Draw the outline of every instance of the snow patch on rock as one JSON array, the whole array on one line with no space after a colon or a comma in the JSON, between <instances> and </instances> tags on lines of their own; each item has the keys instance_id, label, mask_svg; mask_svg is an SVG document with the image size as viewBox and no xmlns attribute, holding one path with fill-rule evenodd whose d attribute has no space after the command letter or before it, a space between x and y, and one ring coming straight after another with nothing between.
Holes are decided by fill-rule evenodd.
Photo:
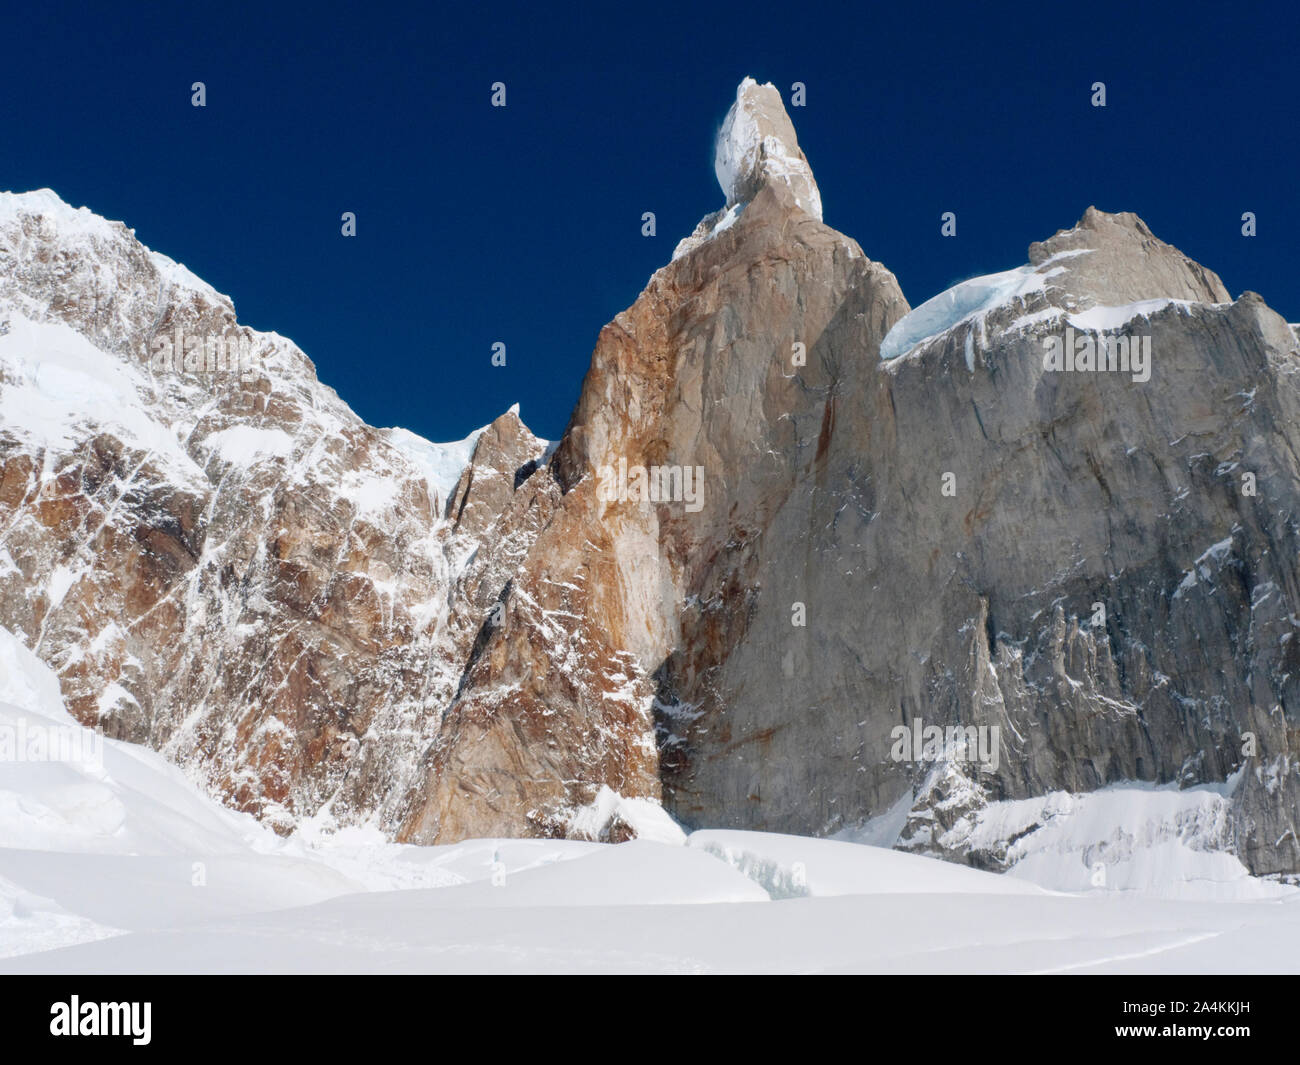
<instances>
[{"instance_id":1,"label":"snow patch on rock","mask_svg":"<svg viewBox=\"0 0 1300 1065\"><path fill-rule=\"evenodd\" d=\"M603 784L593 802L575 811L570 822L570 830L579 838L595 840L608 838L611 829L620 822L633 832L637 838L668 844L683 844L687 835L658 802L643 798L626 798Z\"/></svg>"},{"instance_id":2,"label":"snow patch on rock","mask_svg":"<svg viewBox=\"0 0 1300 1065\"><path fill-rule=\"evenodd\" d=\"M145 378L132 365L102 350L70 326L56 321L34 322L21 313L12 312L7 315L8 331L0 335L0 428L30 450L72 451L91 433L106 428L137 450L148 453L182 484L205 483L203 475L172 432L160 424L147 405Z\"/></svg>"},{"instance_id":3,"label":"snow patch on rock","mask_svg":"<svg viewBox=\"0 0 1300 1065\"><path fill-rule=\"evenodd\" d=\"M1056 792L1034 798L993 802L961 819L939 842L942 847L1001 856L1010 876L1055 890L1077 892L1126 891L1171 898L1208 900L1274 898L1297 895L1296 889L1251 877L1240 861L1226 850L1229 841L1231 796L1241 773L1226 783L1181 789L1174 785L1154 785L1137 782L1118 784L1085 794Z\"/></svg>"},{"instance_id":4,"label":"snow patch on rock","mask_svg":"<svg viewBox=\"0 0 1300 1065\"><path fill-rule=\"evenodd\" d=\"M1172 305L1186 311L1196 305L1193 301L1162 298L1140 301L1118 306L1096 306L1069 315L1069 324L1092 333L1112 333L1124 328L1135 318L1149 318Z\"/></svg>"},{"instance_id":5,"label":"snow patch on rock","mask_svg":"<svg viewBox=\"0 0 1300 1065\"><path fill-rule=\"evenodd\" d=\"M996 308L1045 289L1049 273L1040 272L1039 268L1027 265L1012 270L977 277L961 282L923 303L895 323L881 343L880 356L882 360L890 360L902 356L923 342L947 332L958 325L981 317Z\"/></svg>"}]
</instances>

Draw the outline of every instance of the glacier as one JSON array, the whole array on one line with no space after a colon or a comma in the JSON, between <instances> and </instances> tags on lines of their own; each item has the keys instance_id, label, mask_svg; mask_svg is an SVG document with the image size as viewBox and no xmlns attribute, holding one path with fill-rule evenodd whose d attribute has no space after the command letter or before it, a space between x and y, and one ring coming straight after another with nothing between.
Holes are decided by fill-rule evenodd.
<instances>
[{"instance_id":1,"label":"glacier","mask_svg":"<svg viewBox=\"0 0 1300 1065\"><path fill-rule=\"evenodd\" d=\"M1112 972L1289 971L1300 944L1300 891L1240 876L1240 866L1218 885L1206 883L1220 871L1208 861L1188 870L1200 878L1179 895L1179 850L1154 837L1130 840L1151 883L1126 890L1052 889L1033 882L1060 880L1062 831L1080 841L1096 837L1097 822L1139 824L1130 796L1107 792L1080 800L1091 813L1069 832L1069 800L1057 798L1051 846L1035 846L1013 876L1000 876L930 858L857 843L748 831L704 830L614 844L570 840L474 839L451 845L415 846L387 842L377 828L357 826L338 831L310 818L287 838L207 797L182 771L148 748L104 739L102 763L0 761L0 973L272 972L283 973L500 972ZM0 727L80 729L64 707L57 677L13 634L0 627ZM1174 810L1192 799L1152 788L1152 801ZM998 815L1020 816L1018 803Z\"/></svg>"}]
</instances>

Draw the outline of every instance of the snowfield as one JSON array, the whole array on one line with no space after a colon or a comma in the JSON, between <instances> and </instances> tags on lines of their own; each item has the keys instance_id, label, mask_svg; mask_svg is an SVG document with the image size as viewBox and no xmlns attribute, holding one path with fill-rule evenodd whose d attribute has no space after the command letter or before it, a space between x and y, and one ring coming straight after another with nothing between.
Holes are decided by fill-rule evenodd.
<instances>
[{"instance_id":1,"label":"snowfield","mask_svg":"<svg viewBox=\"0 0 1300 1065\"><path fill-rule=\"evenodd\" d=\"M327 835L310 822L286 839L201 795L182 772L148 749L97 737L76 725L63 708L57 678L15 636L0 628L0 973L742 972L1294 972L1300 969L1300 891L1243 876L1236 861L1223 854L1188 865L1167 838L1152 837L1148 882L1128 873L1126 887L1057 893L1031 881L1035 862L1046 863L1044 846L1007 877L858 843L736 831L679 832L662 814L628 808L652 836L619 845L547 840L472 840L450 846L416 847L387 843L378 834L356 829ZM1127 802L1117 789L1080 802L1087 814L1073 830L1085 842L1120 824L1138 823L1133 788ZM1053 820L1048 877L1057 879L1069 821ZM44 759L34 737L59 739L77 758ZM1148 790L1156 802L1185 809L1169 791ZM621 801L610 793L595 804L603 809Z\"/></svg>"}]
</instances>

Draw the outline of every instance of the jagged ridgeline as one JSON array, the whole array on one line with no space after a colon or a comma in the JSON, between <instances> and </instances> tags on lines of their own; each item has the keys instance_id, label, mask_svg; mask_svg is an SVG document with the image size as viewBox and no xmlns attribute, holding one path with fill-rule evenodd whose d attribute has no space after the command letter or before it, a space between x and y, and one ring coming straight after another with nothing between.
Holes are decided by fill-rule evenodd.
<instances>
[{"instance_id":1,"label":"jagged ridgeline","mask_svg":"<svg viewBox=\"0 0 1300 1065\"><path fill-rule=\"evenodd\" d=\"M1156 238L1136 216L1088 210L1076 225L1029 247L1025 266L966 282L910 310L892 273L822 221L820 194L776 89L746 79L717 139L716 169L724 196L629 308L601 331L571 424L554 447L530 434L514 409L457 445L364 425L289 340L239 325L232 302L126 230L44 192L0 196L0 620L55 670L79 720L162 751L226 801L288 831L303 820L377 824L394 838L429 844L473 836L566 835L619 839L651 831L666 811L686 825L839 835L1006 869L1048 845L1078 849L1082 868L1167 844L1235 854L1255 873L1299 873L1297 748L1300 360L1295 330L1251 292L1233 300L1215 275Z\"/></svg>"}]
</instances>

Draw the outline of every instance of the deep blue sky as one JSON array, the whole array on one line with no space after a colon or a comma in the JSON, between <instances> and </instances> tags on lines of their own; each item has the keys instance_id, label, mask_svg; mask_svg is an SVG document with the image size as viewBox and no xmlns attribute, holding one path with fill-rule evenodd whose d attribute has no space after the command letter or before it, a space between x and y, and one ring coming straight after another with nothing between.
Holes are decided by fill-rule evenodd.
<instances>
[{"instance_id":1,"label":"deep blue sky","mask_svg":"<svg viewBox=\"0 0 1300 1065\"><path fill-rule=\"evenodd\" d=\"M818 5L798 3L696 6L622 5L616 14L568 14L552 5L267 5L160 5L124 14L123 5L29 4L6 12L0 80L0 189L53 188L67 201L132 225L143 242L179 260L233 299L243 323L291 336L316 362L319 375L373 425L402 425L437 440L457 439L517 401L534 432L554 438L564 429L600 327L633 300L682 235L723 202L712 172L712 139L742 76L807 85L807 107L790 111L821 188L827 222L859 240L868 255L893 269L913 306L960 279L1022 264L1027 245L1075 222L1086 206L1137 211L1160 236L1220 273L1233 296L1253 288L1291 321L1300 320L1296 14L1290 5L1168 5L1169 15L1121 5ZM938 235L942 211L958 212L958 238ZM1092 81L1107 82L1108 107L1089 106ZM508 107L489 107L490 84L507 83ZM190 107L190 84L207 83L208 107ZM340 236L340 214L357 212L358 237ZM1259 236L1242 238L1240 215L1257 212ZM640 236L642 212L657 212L658 237ZM508 344L507 368L490 367L491 344Z\"/></svg>"}]
</instances>

